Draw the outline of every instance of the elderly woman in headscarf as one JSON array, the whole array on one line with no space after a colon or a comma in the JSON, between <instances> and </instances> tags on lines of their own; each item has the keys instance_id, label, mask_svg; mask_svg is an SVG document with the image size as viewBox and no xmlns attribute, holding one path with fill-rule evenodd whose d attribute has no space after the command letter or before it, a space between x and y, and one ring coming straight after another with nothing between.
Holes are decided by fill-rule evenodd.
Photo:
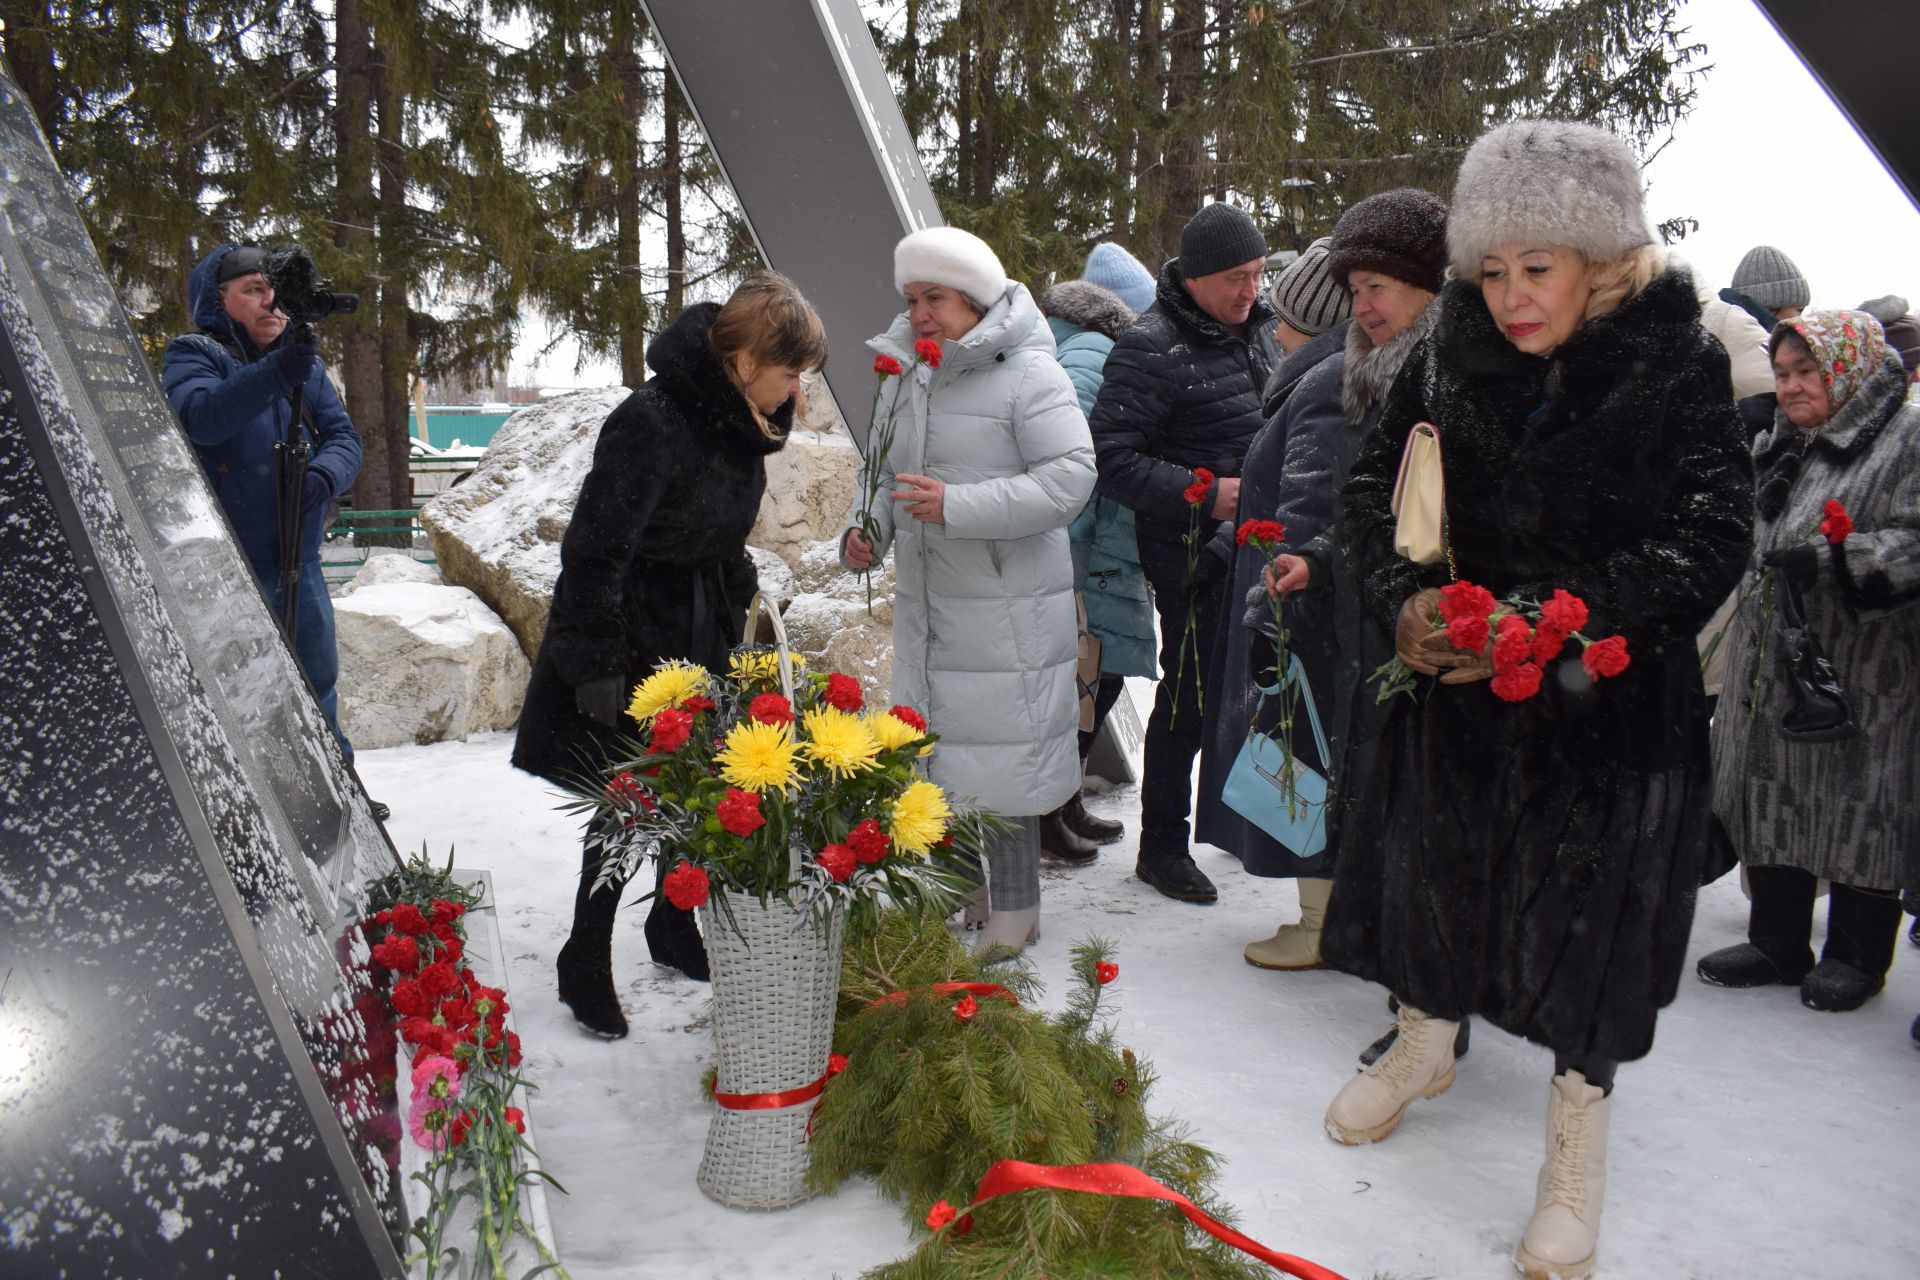
<instances>
[{"instance_id":1,"label":"elderly woman in headscarf","mask_svg":"<svg viewBox=\"0 0 1920 1280\"><path fill-rule=\"evenodd\" d=\"M1879 322L1865 312L1815 309L1778 325L1769 341L1778 399L1773 428L1755 440L1758 557L1727 638L1728 678L1714 728L1715 810L1745 866L1751 895L1748 941L1707 955L1697 963L1701 979L1720 986L1798 985L1803 1004L1824 1011L1853 1010L1883 989L1902 915L1897 888L1917 889L1902 861L1920 850L1920 789L1915 786L1914 761L1920 757L1920 701L1913 696L1913 674L1920 660L1920 517L1920 412L1899 357L1888 349ZM1780 595L1791 588L1803 599L1806 628L1826 657L1852 709L1852 725L1831 725L1833 741L1792 740L1780 731L1795 706ZM1809 943L1818 878L1831 882L1827 936L1817 964Z\"/></svg>"},{"instance_id":2,"label":"elderly woman in headscarf","mask_svg":"<svg viewBox=\"0 0 1920 1280\"><path fill-rule=\"evenodd\" d=\"M1386 1138L1411 1105L1452 1086L1456 1024L1468 1014L1552 1050L1544 1163L1514 1261L1528 1277L1578 1280L1596 1264L1615 1067L1651 1051L1658 1011L1673 1000L1683 969L1710 809L1708 725L1694 635L1736 583L1751 550L1752 480L1723 348L1704 330L1691 277L1667 265L1645 217L1638 160L1609 132L1584 124L1523 119L1488 131L1464 157L1447 218L1451 279L1439 294L1435 327L1404 364L1343 491L1342 527L1353 578L1420 688L1396 700L1381 733L1366 796L1352 811L1321 947L1326 964L1383 983L1401 1000L1394 1046L1335 1096L1324 1121L1332 1138L1350 1145ZM1435 621L1443 585L1456 578L1506 600L1545 601L1559 588L1585 601L1586 621L1572 623L1497 679L1493 643L1462 651ZM1433 423L1443 443L1445 557L1426 565L1396 553L1395 479L1412 429ZM1569 635L1625 638L1629 663L1605 662L1596 682Z\"/></svg>"}]
</instances>

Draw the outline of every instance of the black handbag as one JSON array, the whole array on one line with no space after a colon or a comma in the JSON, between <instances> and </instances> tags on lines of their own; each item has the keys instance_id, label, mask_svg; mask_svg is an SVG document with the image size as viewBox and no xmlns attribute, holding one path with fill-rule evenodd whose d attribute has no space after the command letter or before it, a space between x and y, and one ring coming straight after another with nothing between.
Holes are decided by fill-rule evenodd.
<instances>
[{"instance_id":1,"label":"black handbag","mask_svg":"<svg viewBox=\"0 0 1920 1280\"><path fill-rule=\"evenodd\" d=\"M1791 743L1816 744L1843 741L1861 735L1854 720L1851 702L1828 658L1823 654L1806 621L1801 589L1782 572L1776 580L1781 626L1780 659L1782 663L1787 704L1777 727L1781 736Z\"/></svg>"}]
</instances>

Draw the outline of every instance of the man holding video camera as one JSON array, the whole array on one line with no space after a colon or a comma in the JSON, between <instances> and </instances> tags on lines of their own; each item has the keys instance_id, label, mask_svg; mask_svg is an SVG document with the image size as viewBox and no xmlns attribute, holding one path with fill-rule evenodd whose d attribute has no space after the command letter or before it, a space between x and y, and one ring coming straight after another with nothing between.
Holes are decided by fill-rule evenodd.
<instances>
[{"instance_id":1,"label":"man holding video camera","mask_svg":"<svg viewBox=\"0 0 1920 1280\"><path fill-rule=\"evenodd\" d=\"M338 671L334 618L318 553L331 501L352 486L361 466L362 442L316 355L310 328L290 321L266 272L290 255L283 249L270 256L259 247L223 245L206 256L189 276L189 297L197 332L174 338L164 354L163 382L170 404L196 451L232 528L349 761L353 750L337 723L335 687ZM297 248L291 253L310 273L312 260ZM293 612L284 617L290 592Z\"/></svg>"}]
</instances>

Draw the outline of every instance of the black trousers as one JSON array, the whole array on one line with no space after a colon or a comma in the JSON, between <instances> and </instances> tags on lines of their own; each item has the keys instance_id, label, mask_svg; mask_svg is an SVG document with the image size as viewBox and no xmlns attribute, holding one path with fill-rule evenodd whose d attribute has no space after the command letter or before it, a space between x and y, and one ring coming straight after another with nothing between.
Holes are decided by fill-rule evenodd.
<instances>
[{"instance_id":1,"label":"black trousers","mask_svg":"<svg viewBox=\"0 0 1920 1280\"><path fill-rule=\"evenodd\" d=\"M1223 576L1208 573L1207 552L1202 549L1200 581L1190 583L1187 571L1188 549L1183 543L1144 538L1139 541L1142 566L1153 593L1161 630L1160 679L1145 734L1143 756L1141 854L1186 854L1189 846L1193 764L1204 739L1203 688L1222 614ZM1191 640L1187 639L1190 597L1194 625Z\"/></svg>"},{"instance_id":2,"label":"black trousers","mask_svg":"<svg viewBox=\"0 0 1920 1280\"><path fill-rule=\"evenodd\" d=\"M1124 689L1124 676L1102 673L1094 691L1094 721L1091 729L1078 731L1078 752L1083 765L1089 756L1092 746L1109 713Z\"/></svg>"},{"instance_id":3,"label":"black trousers","mask_svg":"<svg viewBox=\"0 0 1920 1280\"><path fill-rule=\"evenodd\" d=\"M576 894L571 940L578 962L600 968L610 963L613 925L625 885L617 880L594 892L599 866L599 852L594 846L583 841L581 875ZM653 960L690 972L705 972L704 949L692 911L681 910L668 902L664 894L654 895L644 931Z\"/></svg>"}]
</instances>

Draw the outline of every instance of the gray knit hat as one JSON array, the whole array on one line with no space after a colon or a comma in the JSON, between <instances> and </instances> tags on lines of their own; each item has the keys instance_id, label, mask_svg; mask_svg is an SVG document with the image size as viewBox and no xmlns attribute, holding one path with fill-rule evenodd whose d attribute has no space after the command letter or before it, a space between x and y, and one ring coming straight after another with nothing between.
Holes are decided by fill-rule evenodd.
<instances>
[{"instance_id":1,"label":"gray knit hat","mask_svg":"<svg viewBox=\"0 0 1920 1280\"><path fill-rule=\"evenodd\" d=\"M1776 247L1761 245L1752 249L1743 257L1733 273L1731 287L1763 306L1775 310L1786 307L1807 307L1810 302L1810 290L1807 282L1790 258Z\"/></svg>"},{"instance_id":2,"label":"gray knit hat","mask_svg":"<svg viewBox=\"0 0 1920 1280\"><path fill-rule=\"evenodd\" d=\"M1571 247L1593 262L1611 262L1656 241L1645 214L1639 165L1631 151L1607 130L1585 124L1561 121L1522 119L1491 129L1473 144L1461 164L1448 216L1447 239L1453 271L1462 278L1477 279L1481 258L1492 246L1510 242Z\"/></svg>"},{"instance_id":3,"label":"gray knit hat","mask_svg":"<svg viewBox=\"0 0 1920 1280\"><path fill-rule=\"evenodd\" d=\"M1342 287L1347 287L1350 274L1358 269L1376 272L1436 294L1442 288L1447 262L1447 205L1436 195L1416 188L1404 187L1376 193L1349 207L1337 221L1331 239L1329 270Z\"/></svg>"},{"instance_id":4,"label":"gray knit hat","mask_svg":"<svg viewBox=\"0 0 1920 1280\"><path fill-rule=\"evenodd\" d=\"M1270 288L1270 300L1278 316L1293 329L1309 336L1317 336L1351 315L1351 296L1329 271L1329 248L1333 238L1322 237L1313 242L1279 274Z\"/></svg>"},{"instance_id":5,"label":"gray knit hat","mask_svg":"<svg viewBox=\"0 0 1920 1280\"><path fill-rule=\"evenodd\" d=\"M1181 233L1178 263L1185 279L1193 279L1227 270L1267 256L1268 249L1252 218L1241 209L1223 202L1215 202L1205 206L1186 223Z\"/></svg>"}]
</instances>

